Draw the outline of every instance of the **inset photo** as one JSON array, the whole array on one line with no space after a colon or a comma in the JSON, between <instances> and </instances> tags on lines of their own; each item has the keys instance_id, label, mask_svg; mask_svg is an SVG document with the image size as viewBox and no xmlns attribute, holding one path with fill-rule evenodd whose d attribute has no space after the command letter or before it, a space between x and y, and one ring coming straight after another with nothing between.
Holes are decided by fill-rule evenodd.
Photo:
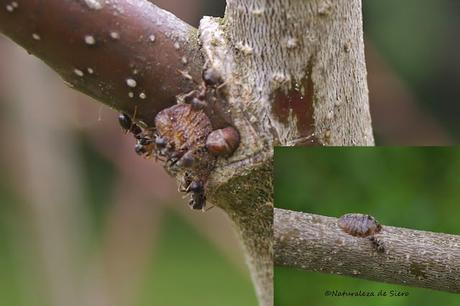
<instances>
[{"instance_id":1,"label":"inset photo","mask_svg":"<svg viewBox=\"0 0 460 306\"><path fill-rule=\"evenodd\" d=\"M460 305L460 193L460 148L423 147L388 148L353 148L325 147L319 148L275 148L275 163L274 262L275 305L285 306L324 305L332 306L359 305Z\"/></svg>"}]
</instances>

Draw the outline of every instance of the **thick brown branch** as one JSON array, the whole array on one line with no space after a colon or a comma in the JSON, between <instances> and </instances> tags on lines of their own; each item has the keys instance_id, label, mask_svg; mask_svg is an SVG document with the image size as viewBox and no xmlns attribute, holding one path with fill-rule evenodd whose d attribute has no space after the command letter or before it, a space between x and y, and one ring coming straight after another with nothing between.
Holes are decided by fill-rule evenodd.
<instances>
[{"instance_id":1,"label":"thick brown branch","mask_svg":"<svg viewBox=\"0 0 460 306\"><path fill-rule=\"evenodd\" d=\"M189 75L199 82L203 61L196 37L196 30L170 13L160 9L146 0L124 1L80 0L71 1L53 0L42 1L34 0L13 1L9 0L0 0L0 30L28 51L41 59L58 72L69 85L117 109L125 111L150 124L158 111L175 103L175 95L190 91L196 84L183 75Z\"/></svg>"},{"instance_id":2,"label":"thick brown branch","mask_svg":"<svg viewBox=\"0 0 460 306\"><path fill-rule=\"evenodd\" d=\"M382 243L384 248L383 252L378 252L369 239L355 237L345 233L337 226L337 219L323 216L279 209L275 209L274 220L274 252L276 265L287 266L312 271L337 274L378 281L427 288L444 291L460 293L460 236L407 229L383 225L382 231L374 236Z\"/></svg>"}]
</instances>

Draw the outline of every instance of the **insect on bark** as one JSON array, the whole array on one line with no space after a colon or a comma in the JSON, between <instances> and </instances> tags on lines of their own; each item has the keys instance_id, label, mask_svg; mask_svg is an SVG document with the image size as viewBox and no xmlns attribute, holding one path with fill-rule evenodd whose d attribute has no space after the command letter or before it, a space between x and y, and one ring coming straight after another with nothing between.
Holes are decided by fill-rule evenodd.
<instances>
[{"instance_id":1,"label":"insect on bark","mask_svg":"<svg viewBox=\"0 0 460 306\"><path fill-rule=\"evenodd\" d=\"M367 237L375 234L381 231L381 226L377 220L373 217L369 215L359 214L354 213L350 214L346 214L340 217L338 221L338 226L345 232L353 236L362 237Z\"/></svg>"},{"instance_id":2,"label":"insect on bark","mask_svg":"<svg viewBox=\"0 0 460 306\"><path fill-rule=\"evenodd\" d=\"M357 237L368 238L371 243L372 247L379 253L383 253L385 249L383 242L375 237L374 235L378 233L382 230L381 224L373 217L369 215L353 213L351 214L346 214L340 217L338 221L338 226L346 233L353 236Z\"/></svg>"},{"instance_id":3,"label":"insect on bark","mask_svg":"<svg viewBox=\"0 0 460 306\"><path fill-rule=\"evenodd\" d=\"M155 116L155 127L140 128L127 114L119 114L119 123L125 132L131 132L137 140L135 148L136 153L147 158L151 157L164 162L164 166L167 172L172 176L178 177L180 182L179 190L191 195L189 205L192 209L205 211L206 201L206 183L215 166L217 158L228 158L238 148L240 141L239 133L234 127L230 126L214 130L211 122L206 113L207 101L214 101L218 98L225 99L224 95L218 94L222 90L223 80L215 68L208 68L203 70L203 80L198 89L186 94L184 102L162 110Z\"/></svg>"}]
</instances>

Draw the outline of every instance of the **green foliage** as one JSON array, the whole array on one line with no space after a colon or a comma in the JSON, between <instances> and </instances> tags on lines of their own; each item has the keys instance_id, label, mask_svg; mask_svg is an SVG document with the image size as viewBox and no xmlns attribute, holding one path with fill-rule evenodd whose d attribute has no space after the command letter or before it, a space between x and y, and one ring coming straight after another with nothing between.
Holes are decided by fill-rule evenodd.
<instances>
[{"instance_id":1,"label":"green foliage","mask_svg":"<svg viewBox=\"0 0 460 306\"><path fill-rule=\"evenodd\" d=\"M142 297L141 306L158 305L171 305L212 306L257 305L255 294L250 280L244 272L236 270L234 266L207 241L195 232L194 228L187 224L178 216L172 213L167 213L164 219L162 229L161 239L155 248L157 249L152 260L152 265L149 271Z\"/></svg>"}]
</instances>

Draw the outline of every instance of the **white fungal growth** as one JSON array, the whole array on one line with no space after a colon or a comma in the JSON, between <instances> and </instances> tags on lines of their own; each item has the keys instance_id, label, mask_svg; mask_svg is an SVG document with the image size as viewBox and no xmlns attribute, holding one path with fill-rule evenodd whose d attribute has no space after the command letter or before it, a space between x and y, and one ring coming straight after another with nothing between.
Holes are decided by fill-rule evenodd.
<instances>
[{"instance_id":1,"label":"white fungal growth","mask_svg":"<svg viewBox=\"0 0 460 306\"><path fill-rule=\"evenodd\" d=\"M149 41L152 42L154 42L156 38L155 35L151 34L149 37Z\"/></svg>"},{"instance_id":2,"label":"white fungal growth","mask_svg":"<svg viewBox=\"0 0 460 306\"><path fill-rule=\"evenodd\" d=\"M129 92L128 95L131 99L132 98L134 97L134 93L133 92Z\"/></svg>"},{"instance_id":3,"label":"white fungal growth","mask_svg":"<svg viewBox=\"0 0 460 306\"><path fill-rule=\"evenodd\" d=\"M104 5L104 2L101 0L85 0L86 5L91 9L97 10L101 9Z\"/></svg>"},{"instance_id":4,"label":"white fungal growth","mask_svg":"<svg viewBox=\"0 0 460 306\"><path fill-rule=\"evenodd\" d=\"M74 73L75 74L80 77L83 77L84 76L84 72L81 70L75 68L73 71Z\"/></svg>"},{"instance_id":5,"label":"white fungal growth","mask_svg":"<svg viewBox=\"0 0 460 306\"><path fill-rule=\"evenodd\" d=\"M184 55L181 59L181 61L183 64L187 64L187 62L188 62L186 57Z\"/></svg>"},{"instance_id":6,"label":"white fungal growth","mask_svg":"<svg viewBox=\"0 0 460 306\"><path fill-rule=\"evenodd\" d=\"M174 43L174 48L176 49L180 49L180 44L177 42Z\"/></svg>"},{"instance_id":7,"label":"white fungal growth","mask_svg":"<svg viewBox=\"0 0 460 306\"><path fill-rule=\"evenodd\" d=\"M110 33L110 37L115 40L118 40L120 38L120 34L117 32L113 31Z\"/></svg>"},{"instance_id":8,"label":"white fungal growth","mask_svg":"<svg viewBox=\"0 0 460 306\"><path fill-rule=\"evenodd\" d=\"M133 78L127 78L126 81L127 86L132 87L130 88L135 88L137 85L136 79L135 81Z\"/></svg>"},{"instance_id":9,"label":"white fungal growth","mask_svg":"<svg viewBox=\"0 0 460 306\"><path fill-rule=\"evenodd\" d=\"M95 38L93 37L95 36L89 35L85 35L84 40L87 45L94 45L96 42Z\"/></svg>"},{"instance_id":10,"label":"white fungal growth","mask_svg":"<svg viewBox=\"0 0 460 306\"><path fill-rule=\"evenodd\" d=\"M91 68L87 68L87 72L90 74L93 74L94 72L95 71Z\"/></svg>"},{"instance_id":11,"label":"white fungal growth","mask_svg":"<svg viewBox=\"0 0 460 306\"><path fill-rule=\"evenodd\" d=\"M34 33L33 32L32 37L34 40L40 40L41 38L38 34Z\"/></svg>"},{"instance_id":12,"label":"white fungal growth","mask_svg":"<svg viewBox=\"0 0 460 306\"><path fill-rule=\"evenodd\" d=\"M144 92L142 92L139 94L139 98L144 99L146 99L147 96L146 95Z\"/></svg>"}]
</instances>

